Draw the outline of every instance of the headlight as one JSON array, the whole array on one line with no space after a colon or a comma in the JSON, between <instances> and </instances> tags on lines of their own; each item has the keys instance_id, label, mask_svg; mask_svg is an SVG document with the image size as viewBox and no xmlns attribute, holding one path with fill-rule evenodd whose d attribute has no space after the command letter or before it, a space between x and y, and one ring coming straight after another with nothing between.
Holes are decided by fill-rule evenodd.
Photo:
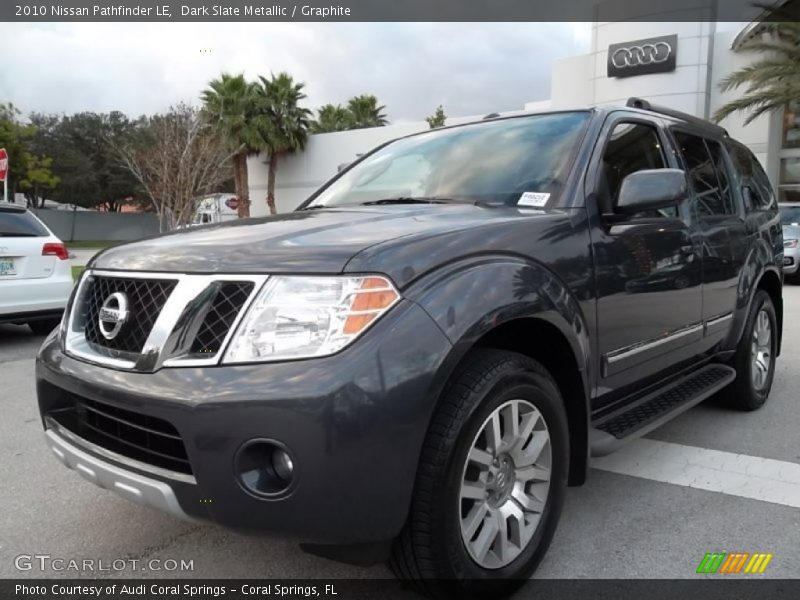
<instances>
[{"instance_id":1,"label":"headlight","mask_svg":"<svg viewBox=\"0 0 800 600\"><path fill-rule=\"evenodd\" d=\"M789 239L783 241L784 248L796 248L798 244L798 240L796 239Z\"/></svg>"},{"instance_id":2,"label":"headlight","mask_svg":"<svg viewBox=\"0 0 800 600\"><path fill-rule=\"evenodd\" d=\"M222 362L229 363L258 362L324 356L335 353L352 342L401 298L388 278L378 276L338 277L307 276L276 276L269 278L241 321Z\"/></svg>"}]
</instances>

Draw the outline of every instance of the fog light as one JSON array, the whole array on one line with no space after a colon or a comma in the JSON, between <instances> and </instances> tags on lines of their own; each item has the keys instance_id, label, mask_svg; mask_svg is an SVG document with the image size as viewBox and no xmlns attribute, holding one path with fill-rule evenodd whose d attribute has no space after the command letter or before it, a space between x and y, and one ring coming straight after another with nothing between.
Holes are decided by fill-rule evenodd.
<instances>
[{"instance_id":1,"label":"fog light","mask_svg":"<svg viewBox=\"0 0 800 600\"><path fill-rule=\"evenodd\" d=\"M291 457L282 449L276 449L273 453L272 460L273 466L278 477L286 481L290 481L292 477L294 466Z\"/></svg>"},{"instance_id":2,"label":"fog light","mask_svg":"<svg viewBox=\"0 0 800 600\"><path fill-rule=\"evenodd\" d=\"M272 440L256 439L249 441L242 446L237 453L234 461L237 479L242 487L247 491L260 497L277 497L285 495L289 492L296 480L296 470L295 463L288 449L282 443Z\"/></svg>"}]
</instances>

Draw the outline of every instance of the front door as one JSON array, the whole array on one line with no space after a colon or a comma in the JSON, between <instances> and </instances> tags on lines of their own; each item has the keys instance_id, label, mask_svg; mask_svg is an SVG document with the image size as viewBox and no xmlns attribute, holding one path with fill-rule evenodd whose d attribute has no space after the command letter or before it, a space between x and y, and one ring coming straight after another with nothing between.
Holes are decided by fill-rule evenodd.
<instances>
[{"instance_id":1,"label":"front door","mask_svg":"<svg viewBox=\"0 0 800 600\"><path fill-rule=\"evenodd\" d=\"M646 213L623 219L614 213L622 180L629 174L639 170L678 167L674 157L665 151L665 139L655 120L619 116L606 123L604 137L595 161L596 184L587 201L596 200L600 215L592 229L592 240L596 270L598 343L601 361L595 408L600 408L627 394L637 385L694 354L703 334L701 311L702 269L699 244L693 237L688 224L687 206L674 207Z\"/></svg>"}]
</instances>

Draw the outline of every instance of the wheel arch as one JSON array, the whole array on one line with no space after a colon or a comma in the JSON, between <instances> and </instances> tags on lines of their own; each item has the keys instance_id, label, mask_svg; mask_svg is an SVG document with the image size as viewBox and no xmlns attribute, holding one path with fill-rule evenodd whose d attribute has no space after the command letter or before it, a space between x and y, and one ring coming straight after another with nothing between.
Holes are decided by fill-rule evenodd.
<instances>
[{"instance_id":1,"label":"wheel arch","mask_svg":"<svg viewBox=\"0 0 800 600\"><path fill-rule=\"evenodd\" d=\"M728 351L735 350L744 332L746 322L757 290L762 289L769 294L774 306L778 323L778 353L780 353L782 339L783 317L783 306L782 293L783 277L782 268L776 259L776 249L771 246L762 238L758 238L752 245L744 261L738 280L735 306L733 312L733 322L721 349Z\"/></svg>"},{"instance_id":2,"label":"wheel arch","mask_svg":"<svg viewBox=\"0 0 800 600\"><path fill-rule=\"evenodd\" d=\"M580 485L585 481L588 464L589 397L591 375L591 357L588 322L580 304L565 284L543 265L514 257L497 257L497 259L452 266L448 271L427 282L410 295L433 319L453 344L449 354L439 367L432 388L434 403L430 415L434 415L441 399L441 392L459 364L472 349L481 347L512 351L528 356L541 363L555 379L565 401L570 439L569 485ZM447 302L442 302L442 291L445 287L449 289Z\"/></svg>"},{"instance_id":3,"label":"wheel arch","mask_svg":"<svg viewBox=\"0 0 800 600\"><path fill-rule=\"evenodd\" d=\"M778 332L777 333L777 355L780 355L782 342L783 318L782 278L775 269L765 270L758 281L756 288L766 291L769 295L772 301L776 316Z\"/></svg>"},{"instance_id":4,"label":"wheel arch","mask_svg":"<svg viewBox=\"0 0 800 600\"><path fill-rule=\"evenodd\" d=\"M588 426L587 393L582 375L584 371L579 365L572 347L564 334L553 324L543 319L530 317L508 321L489 331L477 340L470 349L479 347L510 351L525 355L541 363L557 383L565 404L568 422L570 452L569 485L581 485L585 481L588 464ZM536 339L540 344L525 344L525 339Z\"/></svg>"}]
</instances>

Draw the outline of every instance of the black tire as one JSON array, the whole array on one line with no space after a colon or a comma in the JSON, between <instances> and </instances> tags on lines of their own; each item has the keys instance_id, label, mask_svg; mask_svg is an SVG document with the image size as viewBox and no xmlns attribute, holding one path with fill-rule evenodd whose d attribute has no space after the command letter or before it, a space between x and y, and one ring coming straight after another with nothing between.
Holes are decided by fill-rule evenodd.
<instances>
[{"instance_id":1,"label":"black tire","mask_svg":"<svg viewBox=\"0 0 800 600\"><path fill-rule=\"evenodd\" d=\"M55 318L53 319L45 319L29 322L28 326L35 335L47 335L60 325L60 319Z\"/></svg>"},{"instance_id":2,"label":"black tire","mask_svg":"<svg viewBox=\"0 0 800 600\"><path fill-rule=\"evenodd\" d=\"M457 369L446 386L430 425L421 455L409 517L403 530L394 543L389 565L397 576L424 594L436 597L496 597L509 594L529 579L547 550L555 531L564 499L569 463L569 436L565 408L557 384L542 365L526 356L510 352L487 349L480 349L471 352ZM551 473L546 503L530 542L512 562L497 569L485 569L472 559L461 536L459 493L468 453L487 418L499 407L513 399L521 399L533 405L544 419L550 438Z\"/></svg>"},{"instance_id":3,"label":"black tire","mask_svg":"<svg viewBox=\"0 0 800 600\"><path fill-rule=\"evenodd\" d=\"M753 411L759 409L767 400L774 378L778 334L775 310L769 294L763 290L758 290L753 299L744 330L731 363L737 373L736 379L724 392L725 399L729 406L744 411ZM751 368L753 335L758 317L762 310L766 313L771 328L770 351L770 361L764 385L759 388L755 385Z\"/></svg>"}]
</instances>

